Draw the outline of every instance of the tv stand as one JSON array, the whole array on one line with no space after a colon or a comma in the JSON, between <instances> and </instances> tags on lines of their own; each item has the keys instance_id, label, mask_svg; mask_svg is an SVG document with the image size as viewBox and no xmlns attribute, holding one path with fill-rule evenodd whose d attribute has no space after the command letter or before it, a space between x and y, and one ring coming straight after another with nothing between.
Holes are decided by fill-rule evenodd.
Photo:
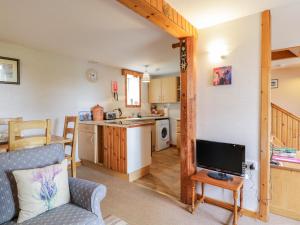
<instances>
[{"instance_id":1,"label":"tv stand","mask_svg":"<svg viewBox=\"0 0 300 225\"><path fill-rule=\"evenodd\" d=\"M224 204L216 204L221 202L220 201L204 197L204 188L205 184L213 185L214 186L232 191L233 195L234 205L230 205L229 209L233 211L233 225L237 225L237 222L240 215L242 215L243 201L243 194L244 178L236 176L231 176L230 175L231 179L217 179L211 176L212 173L214 177L217 174L217 178L224 178L224 175L219 175L219 173L213 172L203 169L191 176L192 186L192 199L191 212L193 213L198 204L204 202L215 204L228 209L228 207L225 207ZM202 195L196 195L196 184L201 182ZM240 193L240 207L238 207L238 197Z\"/></svg>"},{"instance_id":2,"label":"tv stand","mask_svg":"<svg viewBox=\"0 0 300 225\"><path fill-rule=\"evenodd\" d=\"M233 176L229 175L224 173L218 172L209 171L207 174L209 177L217 180L227 181L229 180L233 180Z\"/></svg>"}]
</instances>

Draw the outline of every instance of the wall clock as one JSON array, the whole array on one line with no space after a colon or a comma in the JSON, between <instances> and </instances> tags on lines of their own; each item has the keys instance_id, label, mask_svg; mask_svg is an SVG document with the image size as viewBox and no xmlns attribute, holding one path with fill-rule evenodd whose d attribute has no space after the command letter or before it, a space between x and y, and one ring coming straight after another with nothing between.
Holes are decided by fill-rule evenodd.
<instances>
[{"instance_id":1,"label":"wall clock","mask_svg":"<svg viewBox=\"0 0 300 225\"><path fill-rule=\"evenodd\" d=\"M88 69L86 73L87 80L91 82L96 82L98 79L98 75L96 70L92 69Z\"/></svg>"}]
</instances>

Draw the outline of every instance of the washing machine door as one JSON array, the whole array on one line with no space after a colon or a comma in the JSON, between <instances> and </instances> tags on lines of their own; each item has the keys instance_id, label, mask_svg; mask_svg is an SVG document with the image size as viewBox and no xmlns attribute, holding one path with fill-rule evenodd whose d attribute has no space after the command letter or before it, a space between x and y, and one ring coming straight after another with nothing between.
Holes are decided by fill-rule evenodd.
<instances>
[{"instance_id":1,"label":"washing machine door","mask_svg":"<svg viewBox=\"0 0 300 225\"><path fill-rule=\"evenodd\" d=\"M162 126L161 129L160 135L162 140L168 140L169 138L169 134L168 127L164 126Z\"/></svg>"}]
</instances>

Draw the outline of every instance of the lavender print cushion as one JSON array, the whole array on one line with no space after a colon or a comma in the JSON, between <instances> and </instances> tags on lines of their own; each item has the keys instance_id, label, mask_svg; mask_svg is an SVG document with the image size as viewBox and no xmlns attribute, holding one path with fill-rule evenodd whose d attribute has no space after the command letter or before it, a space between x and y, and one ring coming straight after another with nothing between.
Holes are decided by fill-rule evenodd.
<instances>
[{"instance_id":1,"label":"lavender print cushion","mask_svg":"<svg viewBox=\"0 0 300 225\"><path fill-rule=\"evenodd\" d=\"M19 205L20 207L20 211L18 219L18 223L21 223L38 215L46 211L57 207L70 202L70 194L68 180L68 174L67 169L68 163L66 159L60 164L57 164L41 168L25 170L17 170L12 172L14 176L17 184Z\"/></svg>"}]
</instances>

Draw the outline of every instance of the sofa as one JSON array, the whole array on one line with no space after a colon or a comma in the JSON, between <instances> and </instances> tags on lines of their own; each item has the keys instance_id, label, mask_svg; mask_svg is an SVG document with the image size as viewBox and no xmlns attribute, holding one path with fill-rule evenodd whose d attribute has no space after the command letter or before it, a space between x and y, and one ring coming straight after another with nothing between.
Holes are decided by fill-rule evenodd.
<instances>
[{"instance_id":1,"label":"sofa","mask_svg":"<svg viewBox=\"0 0 300 225\"><path fill-rule=\"evenodd\" d=\"M59 144L50 145L34 148L15 151L4 153L0 153L0 224L7 225L15 225L17 219L19 207L18 208L17 186L12 171L26 169L39 168L54 164L60 163L64 158L65 155L63 145ZM69 177L69 182L71 202L46 212L36 217L19 224L22 225L63 225L104 225L100 207L100 203L104 198L106 194L106 187L103 185L85 180L73 178Z\"/></svg>"}]
</instances>

